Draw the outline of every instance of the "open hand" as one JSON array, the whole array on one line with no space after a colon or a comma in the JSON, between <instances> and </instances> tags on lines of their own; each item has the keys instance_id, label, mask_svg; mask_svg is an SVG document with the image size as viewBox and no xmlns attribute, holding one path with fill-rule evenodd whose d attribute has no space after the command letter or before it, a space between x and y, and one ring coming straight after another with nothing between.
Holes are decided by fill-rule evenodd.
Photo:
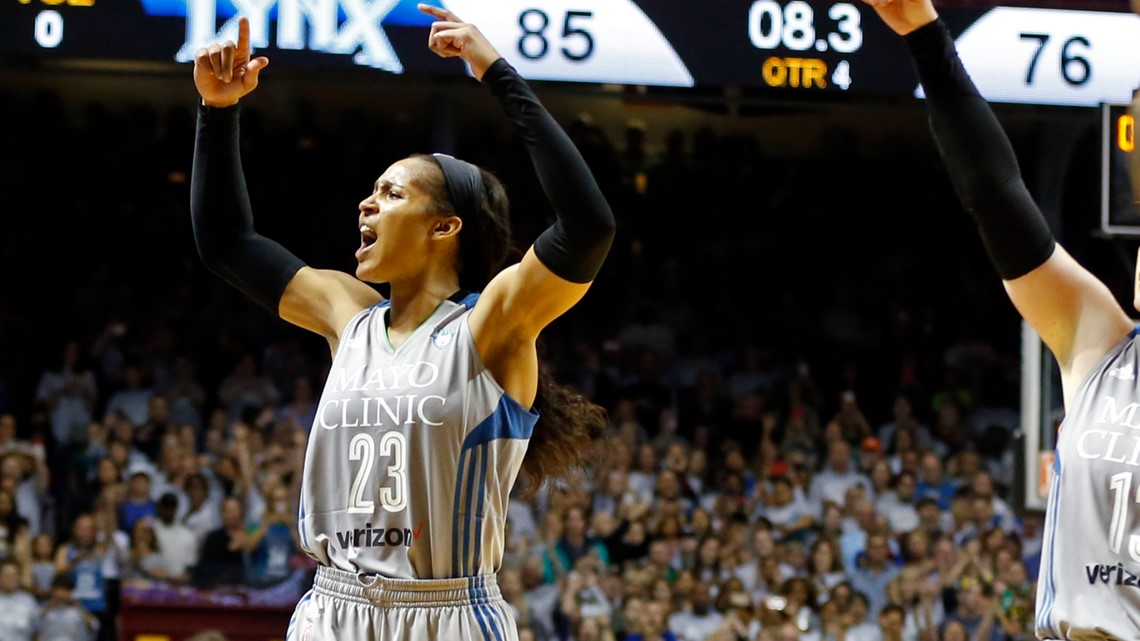
<instances>
[{"instance_id":1,"label":"open hand","mask_svg":"<svg viewBox=\"0 0 1140 641\"><path fill-rule=\"evenodd\" d=\"M198 50L195 57L194 72L194 82L206 106L215 107L227 107L236 104L240 99L257 87L259 72L268 65L269 61L266 57L251 58L251 50L249 40L249 20L242 16L239 20L239 36L236 44L231 41L211 44Z\"/></svg>"},{"instance_id":2,"label":"open hand","mask_svg":"<svg viewBox=\"0 0 1140 641\"><path fill-rule=\"evenodd\" d=\"M482 33L473 25L462 21L452 12L426 4L419 3L418 10L437 19L432 25L429 36L429 49L444 58L458 57L468 64L475 79L480 81L488 67L501 57Z\"/></svg>"},{"instance_id":3,"label":"open hand","mask_svg":"<svg viewBox=\"0 0 1140 641\"><path fill-rule=\"evenodd\" d=\"M931 0L863 0L865 4L872 6L887 25L899 35L905 35L936 20L939 16L934 8Z\"/></svg>"}]
</instances>

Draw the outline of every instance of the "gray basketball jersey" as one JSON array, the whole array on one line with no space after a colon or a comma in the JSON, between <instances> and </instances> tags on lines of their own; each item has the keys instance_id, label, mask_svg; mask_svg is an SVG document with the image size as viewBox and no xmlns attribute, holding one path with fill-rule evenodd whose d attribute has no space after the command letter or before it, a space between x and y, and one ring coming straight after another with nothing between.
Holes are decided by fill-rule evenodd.
<instances>
[{"instance_id":1,"label":"gray basketball jersey","mask_svg":"<svg viewBox=\"0 0 1140 641\"><path fill-rule=\"evenodd\" d=\"M1052 484L1046 510L1042 558L1037 588L1036 633L1039 639L1130 640L1140 639L1140 410L1140 389L1136 380L1140 369L1140 340L1135 329L1098 363L1078 389L1072 408L1068 410L1058 436Z\"/></svg>"},{"instance_id":2,"label":"gray basketball jersey","mask_svg":"<svg viewBox=\"0 0 1140 641\"><path fill-rule=\"evenodd\" d=\"M495 573L501 565L509 494L515 481L538 415L512 400L486 370L476 351L468 322L477 294L447 300L395 350L387 340L387 301L359 313L351 320L341 337L311 430L304 468L299 515L300 538L305 551L322 564L353 572L376 574L392 578L435 579Z\"/></svg>"}]
</instances>

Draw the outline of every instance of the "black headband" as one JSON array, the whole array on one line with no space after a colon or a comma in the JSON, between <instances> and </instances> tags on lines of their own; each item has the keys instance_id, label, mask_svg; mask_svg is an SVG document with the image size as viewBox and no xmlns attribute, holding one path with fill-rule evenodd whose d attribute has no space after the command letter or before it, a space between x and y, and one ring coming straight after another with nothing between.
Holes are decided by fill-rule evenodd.
<instances>
[{"instance_id":1,"label":"black headband","mask_svg":"<svg viewBox=\"0 0 1140 641\"><path fill-rule=\"evenodd\" d=\"M462 219L472 220L479 211L483 201L484 186L480 171L475 165L446 154L436 153L432 155L440 167L443 174L449 198L456 211L457 215Z\"/></svg>"}]
</instances>

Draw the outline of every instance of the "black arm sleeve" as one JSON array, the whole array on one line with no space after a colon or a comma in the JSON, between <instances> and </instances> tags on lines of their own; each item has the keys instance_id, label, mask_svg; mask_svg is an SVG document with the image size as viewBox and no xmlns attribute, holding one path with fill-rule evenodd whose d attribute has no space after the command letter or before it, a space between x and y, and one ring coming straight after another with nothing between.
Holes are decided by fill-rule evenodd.
<instances>
[{"instance_id":1,"label":"black arm sleeve","mask_svg":"<svg viewBox=\"0 0 1140 641\"><path fill-rule=\"evenodd\" d=\"M1014 280L1047 262L1055 248L1054 236L1025 186L1012 146L994 113L974 85L959 58L952 39L941 19L907 34L906 39L928 102L931 129L943 160L962 205L974 218L990 259L1004 280Z\"/></svg>"},{"instance_id":2,"label":"black arm sleeve","mask_svg":"<svg viewBox=\"0 0 1140 641\"><path fill-rule=\"evenodd\" d=\"M610 207L577 148L540 102L527 83L505 59L500 58L487 69L482 80L500 101L528 149L539 180L558 217L556 222L539 236L534 245L536 256L554 273L570 282L587 283L595 278L609 251L615 232L614 217Z\"/></svg>"},{"instance_id":3,"label":"black arm sleeve","mask_svg":"<svg viewBox=\"0 0 1140 641\"><path fill-rule=\"evenodd\" d=\"M211 271L276 315L280 299L288 283L304 263L279 244L254 232L252 211L241 165L239 145L239 107L209 108L200 104L198 108L197 127L191 178L191 217L195 241L200 258Z\"/></svg>"}]
</instances>

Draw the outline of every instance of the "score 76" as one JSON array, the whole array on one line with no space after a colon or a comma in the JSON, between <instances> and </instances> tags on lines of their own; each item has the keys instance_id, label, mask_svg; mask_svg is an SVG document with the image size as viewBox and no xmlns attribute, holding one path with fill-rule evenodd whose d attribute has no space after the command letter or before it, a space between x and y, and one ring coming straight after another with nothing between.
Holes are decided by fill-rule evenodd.
<instances>
[{"instance_id":1,"label":"score 76","mask_svg":"<svg viewBox=\"0 0 1140 641\"><path fill-rule=\"evenodd\" d=\"M1060 55L1060 70L1062 78L1069 84L1075 86L1085 85L1092 77L1092 68L1088 59L1081 54L1082 50L1073 50L1078 46L1083 47L1085 52L1092 47L1091 43L1086 37L1077 35L1069 38L1062 45ZM1037 41L1037 47L1030 61L1025 78L1025 84L1033 85L1038 63L1052 35L1044 33L1019 33L1020 40Z\"/></svg>"}]
</instances>

